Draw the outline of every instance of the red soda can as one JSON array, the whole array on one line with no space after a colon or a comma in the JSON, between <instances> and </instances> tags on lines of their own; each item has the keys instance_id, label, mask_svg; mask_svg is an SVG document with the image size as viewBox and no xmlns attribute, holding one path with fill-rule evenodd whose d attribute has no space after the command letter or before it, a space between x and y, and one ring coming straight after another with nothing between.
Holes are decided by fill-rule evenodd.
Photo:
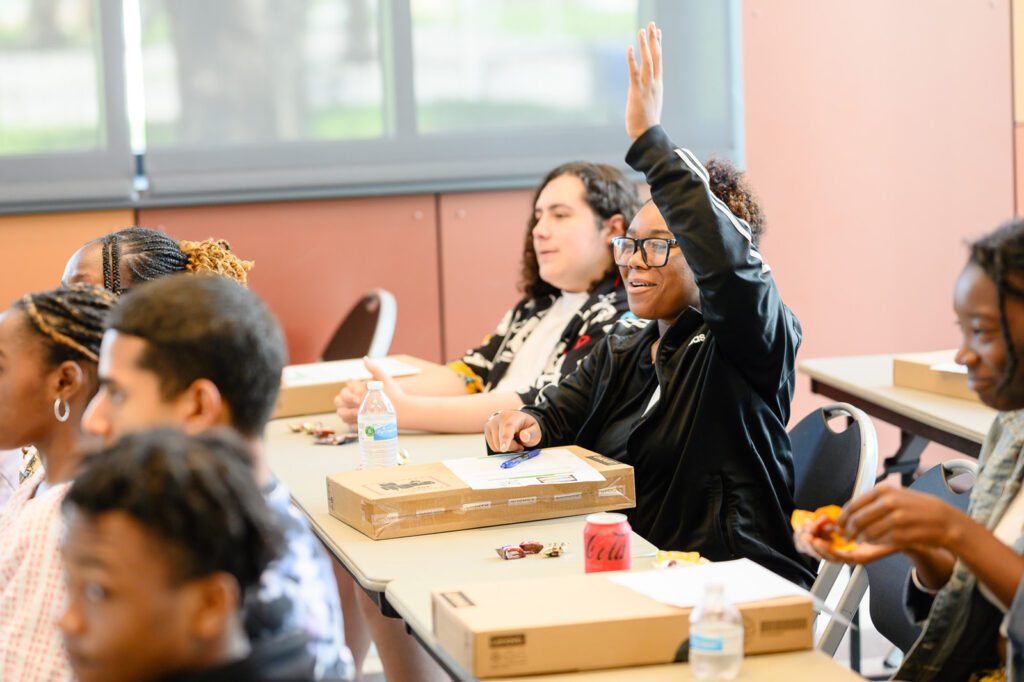
<instances>
[{"instance_id":1,"label":"red soda can","mask_svg":"<svg viewBox=\"0 0 1024 682\"><path fill-rule=\"evenodd\" d=\"M624 513L595 513L587 516L584 530L585 568L586 573L603 571L628 570L631 566L631 555L630 548L631 528Z\"/></svg>"}]
</instances>

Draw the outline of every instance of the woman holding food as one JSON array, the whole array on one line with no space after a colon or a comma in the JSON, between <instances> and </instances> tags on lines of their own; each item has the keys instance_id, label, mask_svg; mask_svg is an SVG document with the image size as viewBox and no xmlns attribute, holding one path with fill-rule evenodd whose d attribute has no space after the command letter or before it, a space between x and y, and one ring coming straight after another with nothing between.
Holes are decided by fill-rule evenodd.
<instances>
[{"instance_id":1,"label":"woman holding food","mask_svg":"<svg viewBox=\"0 0 1024 682\"><path fill-rule=\"evenodd\" d=\"M930 495L894 487L878 487L851 501L834 522L812 520L800 525L795 538L802 549L828 560L863 565L898 551L908 554L914 566L907 589L907 607L917 620L925 620L923 633L904 661L894 680L974 680L999 679L1024 680L1020 643L1024 645L1024 593L1018 597L1024 576L1024 495L1020 494L1024 465L1024 365L1019 361L1024 355L1024 220L1016 220L971 244L969 260L955 284L954 305L963 338L955 360L967 368L969 384L985 404L1000 411L989 430L979 458L980 466L967 515ZM835 545L836 536L858 544L841 549ZM1009 652L1003 647L1009 637Z\"/></svg>"}]
</instances>

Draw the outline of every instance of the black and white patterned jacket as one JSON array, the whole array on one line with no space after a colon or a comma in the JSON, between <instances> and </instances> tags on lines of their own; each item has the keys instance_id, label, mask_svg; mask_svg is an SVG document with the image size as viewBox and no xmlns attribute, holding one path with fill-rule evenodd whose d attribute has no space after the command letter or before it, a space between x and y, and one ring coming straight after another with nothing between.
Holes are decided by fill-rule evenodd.
<instances>
[{"instance_id":1,"label":"black and white patterned jacket","mask_svg":"<svg viewBox=\"0 0 1024 682\"><path fill-rule=\"evenodd\" d=\"M575 370L580 361L609 333L625 334L643 328L648 322L636 318L629 310L626 294L620 277L615 273L602 280L591 292L587 300L565 327L541 374L529 389L519 394L525 405L532 404L540 390L550 384L557 384L560 379ZM483 341L482 345L466 352L461 360L450 363L449 367L464 377L468 393L485 392L491 390L501 381L514 357L557 299L557 294L534 299L524 298L505 314L495 331Z\"/></svg>"}]
</instances>

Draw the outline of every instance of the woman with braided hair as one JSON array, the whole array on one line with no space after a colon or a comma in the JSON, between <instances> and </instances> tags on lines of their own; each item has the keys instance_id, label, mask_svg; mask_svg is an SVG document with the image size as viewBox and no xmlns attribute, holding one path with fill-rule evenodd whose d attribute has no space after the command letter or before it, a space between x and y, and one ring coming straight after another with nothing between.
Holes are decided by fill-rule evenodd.
<instances>
[{"instance_id":1,"label":"woman with braided hair","mask_svg":"<svg viewBox=\"0 0 1024 682\"><path fill-rule=\"evenodd\" d=\"M63 285L79 283L95 284L119 295L138 283L185 271L218 274L235 280L243 285L247 283L247 272L253 268L253 262L243 260L233 254L227 241L212 238L201 241L177 241L165 233L147 228L129 227L88 242L72 255L66 266L62 280Z\"/></svg>"},{"instance_id":2,"label":"woman with braided hair","mask_svg":"<svg viewBox=\"0 0 1024 682\"><path fill-rule=\"evenodd\" d=\"M147 228L129 227L88 242L72 255L67 264L61 281L62 285L85 284L100 286L117 295L121 295L135 284L184 271L217 274L247 285L247 272L254 266L253 261L245 261L233 254L227 241L211 238L200 241L177 241L165 233ZM0 453L0 510L4 506L8 493L7 479L15 476L8 471L18 469L9 458L17 453ZM31 454L21 462L19 478L23 479L40 466L39 458Z\"/></svg>"},{"instance_id":3,"label":"woman with braided hair","mask_svg":"<svg viewBox=\"0 0 1024 682\"><path fill-rule=\"evenodd\" d=\"M1024 680L1024 494L1020 494L1024 473L1024 228L1024 220L1017 219L972 243L968 260L955 285L954 306L963 337L955 360L967 368L969 384L983 403L999 411L987 435L979 457L979 470L967 515L932 496L901 488L881 486L849 502L839 520L840 532L859 543L854 550L839 553L829 550L829 542L809 525L796 533L798 547L831 561L862 565L896 552L905 552L915 566L905 592L909 613L926 623L920 638L904 659L896 680Z\"/></svg>"},{"instance_id":4,"label":"woman with braided hair","mask_svg":"<svg viewBox=\"0 0 1024 682\"><path fill-rule=\"evenodd\" d=\"M31 473L0 513L0 679L27 682L71 679L71 671L53 618L65 596L59 548L61 502L84 456L94 448L80 428L81 417L98 388L97 363L106 314L118 298L103 288L87 285L75 285L41 293L27 294L0 316L0 449L34 446L44 466Z\"/></svg>"}]
</instances>

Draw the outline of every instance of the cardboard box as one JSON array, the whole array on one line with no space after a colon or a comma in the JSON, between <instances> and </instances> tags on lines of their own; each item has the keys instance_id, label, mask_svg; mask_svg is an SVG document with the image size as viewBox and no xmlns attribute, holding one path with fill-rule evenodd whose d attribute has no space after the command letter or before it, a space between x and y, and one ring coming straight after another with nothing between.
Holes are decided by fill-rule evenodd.
<instances>
[{"instance_id":1,"label":"cardboard box","mask_svg":"<svg viewBox=\"0 0 1024 682\"><path fill-rule=\"evenodd\" d=\"M966 370L954 363L955 350L900 355L893 358L893 385L979 402L977 394L968 387Z\"/></svg>"},{"instance_id":2,"label":"cardboard box","mask_svg":"<svg viewBox=\"0 0 1024 682\"><path fill-rule=\"evenodd\" d=\"M441 462L345 472L327 477L328 508L332 515L374 539L393 538L537 520L634 507L636 501L633 467L575 446L565 447L604 476L604 481L543 484L475 491ZM500 460L495 457L494 466L499 466Z\"/></svg>"},{"instance_id":3,"label":"cardboard box","mask_svg":"<svg viewBox=\"0 0 1024 682\"><path fill-rule=\"evenodd\" d=\"M689 637L689 609L666 605L607 579L616 573L594 573L565 576L471 584L435 590L432 594L434 635L439 645L463 667L478 678L498 677L668 663L675 662L681 645ZM814 617L810 595L801 597L791 596L737 605L744 619L744 650L747 655L811 649ZM683 574L691 568L665 569Z\"/></svg>"},{"instance_id":4,"label":"cardboard box","mask_svg":"<svg viewBox=\"0 0 1024 682\"><path fill-rule=\"evenodd\" d=\"M293 365L287 366L282 375L282 385L272 419L330 412L335 410L333 399L349 380L364 380L372 378L359 359ZM382 369L393 376L404 376L419 373L419 368L409 364L407 356L374 359Z\"/></svg>"}]
</instances>

